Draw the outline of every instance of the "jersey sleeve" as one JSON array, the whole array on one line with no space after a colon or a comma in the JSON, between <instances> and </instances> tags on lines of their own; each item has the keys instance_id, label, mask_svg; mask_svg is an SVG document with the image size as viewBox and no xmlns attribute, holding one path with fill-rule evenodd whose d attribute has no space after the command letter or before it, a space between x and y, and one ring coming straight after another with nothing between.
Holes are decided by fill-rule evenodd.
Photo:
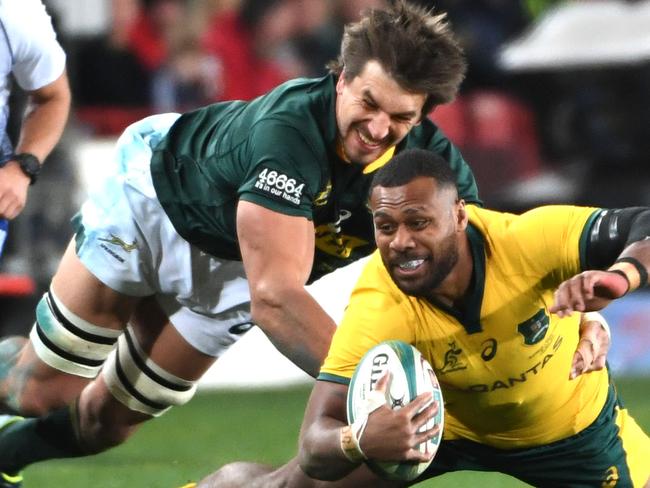
<instances>
[{"instance_id":1,"label":"jersey sleeve","mask_svg":"<svg viewBox=\"0 0 650 488\"><path fill-rule=\"evenodd\" d=\"M507 238L515 238L518 246L517 253L541 277L551 276L554 282L559 283L581 272L585 267L588 235L594 220L600 212L598 208L556 205L540 207L524 213L513 220L510 231L505 234Z\"/></svg>"},{"instance_id":2,"label":"jersey sleeve","mask_svg":"<svg viewBox=\"0 0 650 488\"><path fill-rule=\"evenodd\" d=\"M348 384L358 364L365 353L374 346L386 340L401 340L411 344L415 342L415 325L417 321L409 299L397 291L382 263L377 250L365 266L353 291L341 322L335 333L327 356L317 379L344 384Z\"/></svg>"},{"instance_id":3,"label":"jersey sleeve","mask_svg":"<svg viewBox=\"0 0 650 488\"><path fill-rule=\"evenodd\" d=\"M322 168L309 143L297 129L286 124L272 121L266 121L255 125L249 138L250 150L250 165L244 181L238 191L240 199L252 202L274 211L293 216L303 216L312 220L312 203L322 181Z\"/></svg>"},{"instance_id":4,"label":"jersey sleeve","mask_svg":"<svg viewBox=\"0 0 650 488\"><path fill-rule=\"evenodd\" d=\"M4 2L0 11L2 23L9 43L13 58L13 66L12 71L20 87L29 92L43 87L56 80L63 72L65 67L66 55L56 38L51 19L40 0L16 0Z\"/></svg>"}]
</instances>

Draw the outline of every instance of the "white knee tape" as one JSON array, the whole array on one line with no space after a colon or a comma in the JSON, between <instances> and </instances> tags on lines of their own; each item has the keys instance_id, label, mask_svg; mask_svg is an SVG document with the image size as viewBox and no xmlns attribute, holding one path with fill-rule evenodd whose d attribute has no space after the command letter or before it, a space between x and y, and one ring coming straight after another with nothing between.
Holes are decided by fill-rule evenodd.
<instances>
[{"instance_id":1,"label":"white knee tape","mask_svg":"<svg viewBox=\"0 0 650 488\"><path fill-rule=\"evenodd\" d=\"M177 377L164 370L148 358L137 342L131 327L127 327L123 335L119 338L117 347L110 355L102 372L104 380L109 390L119 401L132 410L155 416L159 416L166 412L172 406L185 404L192 398L196 390L196 383Z\"/></svg>"},{"instance_id":2,"label":"white knee tape","mask_svg":"<svg viewBox=\"0 0 650 488\"><path fill-rule=\"evenodd\" d=\"M93 379L98 373L107 357L113 348L121 332L93 325L79 317L66 308L50 289L39 302L36 309L36 322L30 333L30 339L37 355L43 362L56 369L70 374Z\"/></svg>"}]
</instances>

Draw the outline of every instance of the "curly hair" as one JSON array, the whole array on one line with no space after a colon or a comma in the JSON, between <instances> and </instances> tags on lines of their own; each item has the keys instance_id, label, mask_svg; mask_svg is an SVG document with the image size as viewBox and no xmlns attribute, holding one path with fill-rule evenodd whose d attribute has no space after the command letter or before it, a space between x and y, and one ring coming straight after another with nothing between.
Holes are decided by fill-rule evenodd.
<instances>
[{"instance_id":1,"label":"curly hair","mask_svg":"<svg viewBox=\"0 0 650 488\"><path fill-rule=\"evenodd\" d=\"M347 81L359 75L369 60L377 60L386 72L405 90L415 93L425 93L427 97L423 109L423 114L427 113L435 106L453 100L465 75L467 65L463 50L450 29L445 13L434 14L432 10L400 0L396 0L388 9L372 9L358 22L347 25L343 36L339 58L327 64L330 71L344 76Z\"/></svg>"},{"instance_id":2,"label":"curly hair","mask_svg":"<svg viewBox=\"0 0 650 488\"><path fill-rule=\"evenodd\" d=\"M406 185L418 177L429 177L435 179L440 187L456 187L456 176L446 160L438 154L424 149L413 148L404 150L396 155L383 166L377 170L373 177L370 188L370 193L376 186L389 187L394 187Z\"/></svg>"}]
</instances>

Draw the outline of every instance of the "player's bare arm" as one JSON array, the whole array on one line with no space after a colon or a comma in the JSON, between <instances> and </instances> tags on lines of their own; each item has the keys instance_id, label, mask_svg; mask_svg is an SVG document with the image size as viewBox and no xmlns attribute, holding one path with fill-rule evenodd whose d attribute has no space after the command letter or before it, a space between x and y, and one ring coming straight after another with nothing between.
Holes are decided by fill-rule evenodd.
<instances>
[{"instance_id":1,"label":"player's bare arm","mask_svg":"<svg viewBox=\"0 0 650 488\"><path fill-rule=\"evenodd\" d=\"M57 143L64 129L68 116L71 99L67 75L64 70L61 76L51 83L39 89L29 93L30 104L23 122L20 138L15 150L16 154L28 153L34 155L42 163ZM32 179L20 168L18 162L10 160L0 171L0 218L13 219L21 212L26 203L28 188Z\"/></svg>"},{"instance_id":2,"label":"player's bare arm","mask_svg":"<svg viewBox=\"0 0 650 488\"><path fill-rule=\"evenodd\" d=\"M593 270L585 271L563 282L556 291L554 305L550 308L551 312L556 313L560 316L570 315L573 311L592 311L599 310L608 305L611 301L648 284L648 269L650 269L650 239L644 238L627 245L612 264L605 270ZM649 210L644 210L640 217L641 225L648 225L649 229L633 229L637 232L642 231L650 233L650 227L645 220L650 220L645 214L650 214Z\"/></svg>"},{"instance_id":3,"label":"player's bare arm","mask_svg":"<svg viewBox=\"0 0 650 488\"><path fill-rule=\"evenodd\" d=\"M346 430L348 426L346 418L346 402L348 390L347 386L325 381L317 381L312 392L305 415L301 432L299 462L303 471L312 478L331 481L343 478L358 466L364 458L354 459L344 453ZM437 433L437 427L428 431L417 433L436 413L438 406L434 403L425 407L431 400L431 395L426 393L419 396L405 407L398 410L391 410L386 404L374 410L370 414L359 443L359 447L365 458L383 461L406 461L421 462L428 461L432 455L420 453L415 447ZM385 375L377 386L378 392L386 388L389 378Z\"/></svg>"},{"instance_id":4,"label":"player's bare arm","mask_svg":"<svg viewBox=\"0 0 650 488\"><path fill-rule=\"evenodd\" d=\"M300 435L299 462L301 469L310 477L323 480L333 480L340 479L356 468L361 462L352 462L345 456L341 447L341 429L347 425L345 413L348 386L324 381L316 381L307 406Z\"/></svg>"},{"instance_id":5,"label":"player's bare arm","mask_svg":"<svg viewBox=\"0 0 650 488\"><path fill-rule=\"evenodd\" d=\"M16 153L27 152L33 154L43 161L52 150L59 140L66 124L69 112L71 97L67 74L65 70L57 79L41 88L29 93L30 101L23 123L20 138L16 147Z\"/></svg>"},{"instance_id":6,"label":"player's bare arm","mask_svg":"<svg viewBox=\"0 0 650 488\"><path fill-rule=\"evenodd\" d=\"M253 320L267 335L273 344L287 357L310 375L316 376L327 351L336 326L333 321L306 290L305 285L311 271L314 251L314 230L312 222L305 218L284 215L246 201L241 201L238 206L237 217L237 229L242 257L251 292L251 311Z\"/></svg>"},{"instance_id":7,"label":"player's bare arm","mask_svg":"<svg viewBox=\"0 0 650 488\"><path fill-rule=\"evenodd\" d=\"M572 364L570 378L574 378L582 374L599 370L604 368L611 339L605 319L600 314L593 312L604 307L613 299L618 298L641 285L648 280L641 277L645 267L642 247L646 236L650 231L650 212L643 208L633 208L603 211L589 233L587 267L598 268L581 273L562 283L556 292L556 307L560 303L569 308L557 309L560 316L576 311L592 311L581 316L580 337Z\"/></svg>"}]
</instances>

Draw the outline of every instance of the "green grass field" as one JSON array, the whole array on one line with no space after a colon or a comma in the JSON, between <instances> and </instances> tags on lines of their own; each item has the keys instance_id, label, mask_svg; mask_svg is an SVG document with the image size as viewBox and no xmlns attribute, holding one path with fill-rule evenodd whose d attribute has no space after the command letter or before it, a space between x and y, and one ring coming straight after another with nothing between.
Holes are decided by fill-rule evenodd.
<instances>
[{"instance_id":1,"label":"green grass field","mask_svg":"<svg viewBox=\"0 0 650 488\"><path fill-rule=\"evenodd\" d=\"M177 488L190 480L196 480L224 464L238 459L280 464L295 454L298 431L309 390L303 387L286 391L240 392L225 391L199 394L186 406L174 409L161 418L148 423L126 444L109 452L90 458L73 460L51 461L30 467L26 470L24 488ZM618 379L617 384L626 406L646 432L650 432L650 378L638 379ZM520 482L506 476L465 472L446 476L418 485L424 487L466 487L479 485L483 488L505 488L526 486Z\"/></svg>"}]
</instances>

